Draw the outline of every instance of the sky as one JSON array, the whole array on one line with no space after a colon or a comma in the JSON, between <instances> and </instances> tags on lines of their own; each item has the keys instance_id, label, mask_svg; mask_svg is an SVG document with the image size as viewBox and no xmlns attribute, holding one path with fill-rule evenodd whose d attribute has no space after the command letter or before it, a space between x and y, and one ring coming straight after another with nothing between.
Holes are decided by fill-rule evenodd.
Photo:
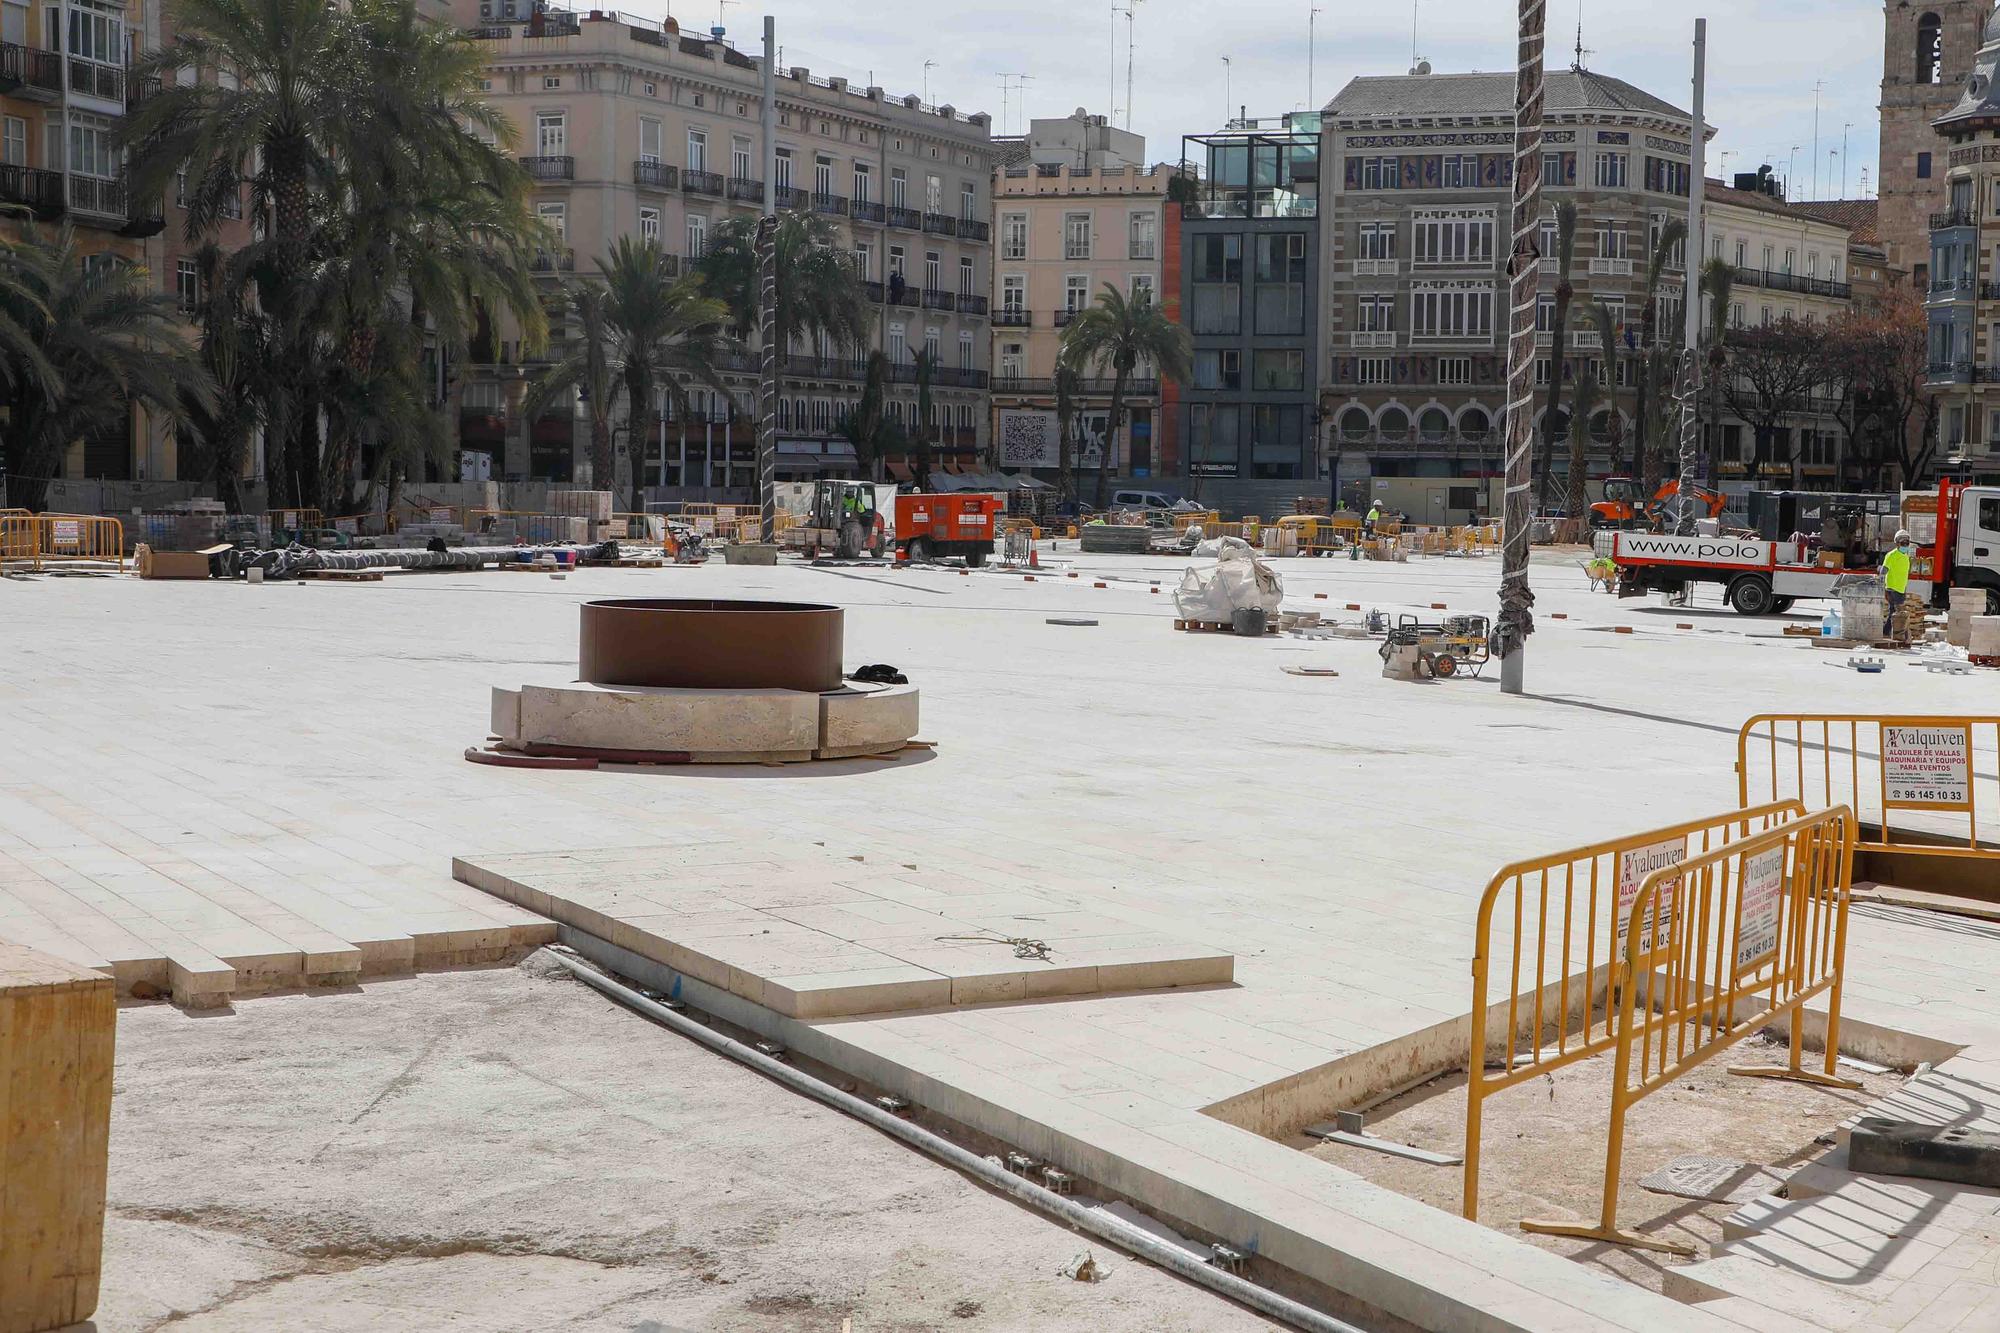
<instances>
[{"instance_id":1,"label":"sky","mask_svg":"<svg viewBox=\"0 0 2000 1333\"><path fill-rule=\"evenodd\" d=\"M731 42L757 47L764 13L776 18L784 64L879 84L893 94L928 93L932 102L993 115L995 132L1022 132L1029 116L1065 116L1080 106L1127 124L1127 31L1132 35L1131 128L1146 136L1149 158L1178 161L1182 135L1212 131L1239 106L1253 116L1273 116L1327 101L1355 75L1401 74L1410 69L1412 46L1440 72L1513 70L1515 8L1498 0L1413 0L1327 0L1137 0L1134 20L1112 14L1112 0L744 0L723 6ZM1846 133L1845 196L1860 197L1864 168L1873 194L1883 22L1880 0L1615 0L1553 0L1548 11L1550 67L1573 63L1580 1L1586 68L1626 80L1677 105L1688 106L1693 20L1706 12L1709 22L1708 120L1719 130L1708 151L1711 176L1770 164L1793 180L1793 199L1842 197L1842 134ZM673 16L687 31L704 31L719 18L715 0L627 0L627 12ZM1308 62L1308 14L1317 2L1315 61ZM1813 146L1815 83L1819 90L1817 188Z\"/></svg>"}]
</instances>

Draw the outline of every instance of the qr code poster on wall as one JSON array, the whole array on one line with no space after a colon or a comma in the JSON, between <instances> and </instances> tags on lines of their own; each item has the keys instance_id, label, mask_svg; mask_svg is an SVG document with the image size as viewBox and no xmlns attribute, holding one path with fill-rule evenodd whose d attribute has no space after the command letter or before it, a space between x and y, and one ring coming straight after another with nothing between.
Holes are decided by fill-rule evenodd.
<instances>
[{"instance_id":1,"label":"qr code poster on wall","mask_svg":"<svg viewBox=\"0 0 2000 1333\"><path fill-rule=\"evenodd\" d=\"M1058 467L1060 463L1056 413L1051 411L1003 410L999 413L999 464L1004 468Z\"/></svg>"}]
</instances>

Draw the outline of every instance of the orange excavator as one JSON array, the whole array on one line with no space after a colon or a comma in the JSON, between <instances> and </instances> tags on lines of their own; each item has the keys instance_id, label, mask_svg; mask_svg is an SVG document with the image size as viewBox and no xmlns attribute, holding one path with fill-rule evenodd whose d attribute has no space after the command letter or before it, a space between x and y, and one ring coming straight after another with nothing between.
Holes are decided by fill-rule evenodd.
<instances>
[{"instance_id":1,"label":"orange excavator","mask_svg":"<svg viewBox=\"0 0 2000 1333\"><path fill-rule=\"evenodd\" d=\"M1592 529L1634 530L1644 528L1659 530L1664 526L1669 504L1681 494L1678 480L1668 480L1648 499L1642 499L1643 489L1632 477L1611 476L1604 483L1604 500L1590 507ZM1697 487L1695 494L1710 518L1720 518L1727 505L1726 496Z\"/></svg>"}]
</instances>

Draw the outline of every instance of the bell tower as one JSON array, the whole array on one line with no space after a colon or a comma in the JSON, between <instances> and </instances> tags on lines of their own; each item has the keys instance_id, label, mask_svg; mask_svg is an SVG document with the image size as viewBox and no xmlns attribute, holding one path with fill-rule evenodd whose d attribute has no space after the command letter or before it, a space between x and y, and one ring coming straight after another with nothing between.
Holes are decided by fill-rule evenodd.
<instances>
[{"instance_id":1,"label":"bell tower","mask_svg":"<svg viewBox=\"0 0 2000 1333\"><path fill-rule=\"evenodd\" d=\"M1943 146L1931 123L1957 103L1993 6L1986 0L1885 0L1885 54L1880 106L1879 227L1890 265L1916 277L1929 271L1929 214L1947 207Z\"/></svg>"}]
</instances>

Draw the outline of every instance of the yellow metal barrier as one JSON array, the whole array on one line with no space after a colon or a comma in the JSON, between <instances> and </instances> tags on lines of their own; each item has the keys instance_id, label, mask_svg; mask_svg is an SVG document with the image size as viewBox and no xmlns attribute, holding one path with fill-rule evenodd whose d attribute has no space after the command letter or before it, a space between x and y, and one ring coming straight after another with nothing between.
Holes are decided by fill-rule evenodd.
<instances>
[{"instance_id":1,"label":"yellow metal barrier","mask_svg":"<svg viewBox=\"0 0 2000 1333\"><path fill-rule=\"evenodd\" d=\"M266 515L272 532L294 532L302 530L318 530L327 527L321 511L314 508L291 508L267 511Z\"/></svg>"},{"instance_id":2,"label":"yellow metal barrier","mask_svg":"<svg viewBox=\"0 0 2000 1333\"><path fill-rule=\"evenodd\" d=\"M1625 919L1647 875L1656 868L1710 852L1803 815L1806 808L1795 799L1692 821L1508 865L1491 879L1478 908L1474 951L1462 1213L1477 1221L1483 1101L1494 1094L1610 1048L1616 1038L1615 1015L1607 1002L1600 1021L1596 1008L1599 997L1608 995L1613 962L1625 934ZM1494 1001L1492 969L1495 957L1509 957L1503 1002ZM1488 1030L1499 1002L1505 1005L1505 1028L1496 1041Z\"/></svg>"},{"instance_id":3,"label":"yellow metal barrier","mask_svg":"<svg viewBox=\"0 0 2000 1333\"><path fill-rule=\"evenodd\" d=\"M1768 714L1750 718L1738 736L1739 799L1743 804L1791 795L1816 808L1844 804L1854 808L1861 827L1856 847L1864 853L1891 852L1927 857L2000 859L2000 845L1980 843L1981 812L1989 829L2000 824L2000 778L1994 777L1994 763L2000 756L2000 716L1897 716L1834 714Z\"/></svg>"},{"instance_id":4,"label":"yellow metal barrier","mask_svg":"<svg viewBox=\"0 0 2000 1333\"><path fill-rule=\"evenodd\" d=\"M49 564L107 563L122 571L125 564L124 530L121 520L104 516L63 514L0 515L0 565L38 570Z\"/></svg>"},{"instance_id":5,"label":"yellow metal barrier","mask_svg":"<svg viewBox=\"0 0 2000 1333\"><path fill-rule=\"evenodd\" d=\"M1780 1078L1822 1087L1856 1089L1861 1084L1835 1075L1856 825L1854 811L1844 806L1798 819L1648 875L1632 904L1613 984L1616 990L1615 1057L1600 1216L1595 1225L1523 1220L1526 1231L1692 1256L1693 1247L1618 1230L1616 1217L1626 1118L1633 1104L1782 1016L1789 1016L1790 1047L1787 1065L1731 1069L1736 1075ZM1803 1006L1821 994L1829 995L1822 1072L1803 1067Z\"/></svg>"},{"instance_id":6,"label":"yellow metal barrier","mask_svg":"<svg viewBox=\"0 0 2000 1333\"><path fill-rule=\"evenodd\" d=\"M1177 532L1185 531L1189 526L1198 525L1203 527L1206 535L1214 535L1206 531L1219 521L1219 512L1212 510L1206 511L1178 511L1172 514L1172 527Z\"/></svg>"},{"instance_id":7,"label":"yellow metal barrier","mask_svg":"<svg viewBox=\"0 0 2000 1333\"><path fill-rule=\"evenodd\" d=\"M10 510L0 514L0 567L39 567L39 525L35 517L22 510Z\"/></svg>"}]
</instances>

